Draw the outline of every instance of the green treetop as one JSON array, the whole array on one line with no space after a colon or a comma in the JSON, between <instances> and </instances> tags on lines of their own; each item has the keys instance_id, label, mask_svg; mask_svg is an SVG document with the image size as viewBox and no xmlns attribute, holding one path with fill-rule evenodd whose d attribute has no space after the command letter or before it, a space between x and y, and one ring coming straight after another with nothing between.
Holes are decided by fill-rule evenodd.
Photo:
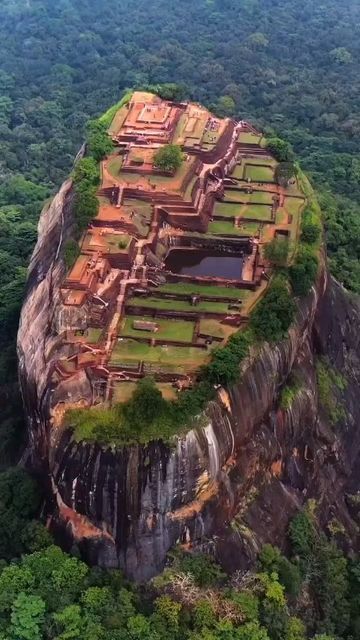
<instances>
[{"instance_id":1,"label":"green treetop","mask_svg":"<svg viewBox=\"0 0 360 640\"><path fill-rule=\"evenodd\" d=\"M180 146L172 144L167 145L163 146L155 153L154 158L154 166L162 171L174 173L181 165L183 157L182 152Z\"/></svg>"}]
</instances>

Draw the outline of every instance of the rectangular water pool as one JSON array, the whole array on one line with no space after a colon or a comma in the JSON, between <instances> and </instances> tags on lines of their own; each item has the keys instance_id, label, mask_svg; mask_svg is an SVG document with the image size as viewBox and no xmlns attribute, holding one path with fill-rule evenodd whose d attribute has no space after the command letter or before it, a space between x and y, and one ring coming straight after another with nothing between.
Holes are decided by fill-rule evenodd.
<instances>
[{"instance_id":1,"label":"rectangular water pool","mask_svg":"<svg viewBox=\"0 0 360 640\"><path fill-rule=\"evenodd\" d=\"M241 279L244 260L245 257L242 251L237 254L225 254L221 252L190 249L172 249L166 259L165 264L166 269L174 273L185 275L215 277L227 279Z\"/></svg>"}]
</instances>

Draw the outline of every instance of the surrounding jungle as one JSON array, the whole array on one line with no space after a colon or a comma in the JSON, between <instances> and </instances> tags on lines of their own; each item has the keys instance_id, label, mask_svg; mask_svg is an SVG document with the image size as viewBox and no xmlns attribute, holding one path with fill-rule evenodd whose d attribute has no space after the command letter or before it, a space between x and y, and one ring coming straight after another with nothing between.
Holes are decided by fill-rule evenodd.
<instances>
[{"instance_id":1,"label":"surrounding jungle","mask_svg":"<svg viewBox=\"0 0 360 640\"><path fill-rule=\"evenodd\" d=\"M51 545L49 534L36 520L42 496L31 478L12 465L20 459L24 434L16 376L15 341L28 261L36 239L37 222L44 201L51 197L73 166L73 159L84 138L86 123L116 102L127 88L176 83L177 96L199 100L220 114L249 120L269 134L288 140L316 188L322 207L330 269L351 293L360 294L360 112L360 5L358 0L302 0L101 0L0 0L0 466L0 638L22 640L53 639L166 640L300 640L312 636L320 640L360 638L360 564L348 559L318 531L314 504L296 518L289 531L290 561L270 546L262 550L255 573L227 578L213 561L203 557L173 556L164 574L145 589L136 589L124 581L120 574L95 571Z\"/></svg>"}]
</instances>

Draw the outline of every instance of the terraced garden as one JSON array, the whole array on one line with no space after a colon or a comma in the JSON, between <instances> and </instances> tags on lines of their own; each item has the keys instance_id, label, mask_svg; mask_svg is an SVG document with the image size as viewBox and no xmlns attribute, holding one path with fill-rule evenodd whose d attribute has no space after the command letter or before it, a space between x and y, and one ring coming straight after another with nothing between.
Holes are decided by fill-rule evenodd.
<instances>
[{"instance_id":1,"label":"terraced garden","mask_svg":"<svg viewBox=\"0 0 360 640\"><path fill-rule=\"evenodd\" d=\"M190 302L163 298L152 296L150 297L133 297L128 299L126 304L127 308L132 307L139 307L156 310L157 309L171 312L172 311L178 311L198 313L203 312L223 314L230 314L235 312L228 309L229 305L228 303L212 301L201 301L194 305Z\"/></svg>"},{"instance_id":2,"label":"terraced garden","mask_svg":"<svg viewBox=\"0 0 360 640\"><path fill-rule=\"evenodd\" d=\"M215 320L211 319L201 319L199 329L200 334L212 336L218 338L225 339L235 331L238 329L220 323Z\"/></svg>"},{"instance_id":3,"label":"terraced garden","mask_svg":"<svg viewBox=\"0 0 360 640\"><path fill-rule=\"evenodd\" d=\"M258 234L259 229L259 224L257 223L247 222L239 224L239 226L235 226L234 223L225 221L214 221L209 224L208 228L208 232L214 235L233 236L248 236L250 237Z\"/></svg>"},{"instance_id":4,"label":"terraced garden","mask_svg":"<svg viewBox=\"0 0 360 640\"><path fill-rule=\"evenodd\" d=\"M270 222L272 219L272 206L263 205L251 204L243 208L241 213L241 217L246 218L257 220L265 222Z\"/></svg>"},{"instance_id":5,"label":"terraced garden","mask_svg":"<svg viewBox=\"0 0 360 640\"><path fill-rule=\"evenodd\" d=\"M189 369L196 369L207 361L210 355L208 350L194 347L180 346L159 345L153 346L130 339L120 339L115 346L112 352L110 360L111 365L145 362L151 364L161 364L162 368L169 372L182 372L184 368Z\"/></svg>"},{"instance_id":6,"label":"terraced garden","mask_svg":"<svg viewBox=\"0 0 360 640\"><path fill-rule=\"evenodd\" d=\"M156 288L157 289L152 289L153 292L178 294L182 294L206 296L217 298L218 297L225 297L244 300L250 295L248 290L231 287L195 284L191 283L178 282L176 283L167 283Z\"/></svg>"},{"instance_id":7,"label":"terraced garden","mask_svg":"<svg viewBox=\"0 0 360 640\"><path fill-rule=\"evenodd\" d=\"M260 166L256 166L255 164L251 165L252 164L246 164L245 169L244 175L244 179L250 179L255 182L274 182L274 172L272 168L264 165Z\"/></svg>"},{"instance_id":8,"label":"terraced garden","mask_svg":"<svg viewBox=\"0 0 360 640\"><path fill-rule=\"evenodd\" d=\"M237 217L258 220L266 222L271 222L272 218L272 206L248 203L248 205L244 204L231 203L223 202L223 206L217 214L214 210L214 216L219 215L233 218Z\"/></svg>"},{"instance_id":9,"label":"terraced garden","mask_svg":"<svg viewBox=\"0 0 360 640\"><path fill-rule=\"evenodd\" d=\"M257 145L260 143L261 137L260 135L257 135L251 132L247 132L245 131L239 133L237 139L238 142L242 144L252 144Z\"/></svg>"},{"instance_id":10,"label":"terraced garden","mask_svg":"<svg viewBox=\"0 0 360 640\"><path fill-rule=\"evenodd\" d=\"M273 203L274 194L269 192L260 191L256 191L249 194L239 189L234 190L234 189L227 188L224 192L225 198L223 201L215 203L214 214L219 214L226 215L231 203L229 201L232 199L228 196L233 193L237 194L236 195L236 202L243 204L259 204L272 205Z\"/></svg>"},{"instance_id":11,"label":"terraced garden","mask_svg":"<svg viewBox=\"0 0 360 640\"><path fill-rule=\"evenodd\" d=\"M179 320L157 318L155 320L147 316L126 316L121 322L121 327L119 335L124 336L161 340L188 342L192 341L195 326L194 322ZM156 322L157 327L157 331L145 331L134 328L134 322L138 321L146 322L151 321Z\"/></svg>"},{"instance_id":12,"label":"terraced garden","mask_svg":"<svg viewBox=\"0 0 360 640\"><path fill-rule=\"evenodd\" d=\"M243 203L234 203L226 201L221 202L216 202L213 212L213 215L218 215L235 218L235 217L239 217L244 205Z\"/></svg>"}]
</instances>

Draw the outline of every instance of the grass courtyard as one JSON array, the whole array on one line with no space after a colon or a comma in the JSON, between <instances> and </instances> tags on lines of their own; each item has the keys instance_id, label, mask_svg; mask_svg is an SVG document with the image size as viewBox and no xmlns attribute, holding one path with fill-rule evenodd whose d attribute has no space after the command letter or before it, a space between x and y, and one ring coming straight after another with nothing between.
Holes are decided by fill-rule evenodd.
<instances>
[{"instance_id":1,"label":"grass courtyard","mask_svg":"<svg viewBox=\"0 0 360 640\"><path fill-rule=\"evenodd\" d=\"M147 308L150 309L157 309L169 311L186 311L196 313L205 312L222 314L227 313L231 314L232 312L228 310L228 303L224 302L201 301L197 305L193 305L189 302L185 301L162 298L157 298L154 296L145 298L141 297L132 297L127 300L127 306Z\"/></svg>"},{"instance_id":2,"label":"grass courtyard","mask_svg":"<svg viewBox=\"0 0 360 640\"><path fill-rule=\"evenodd\" d=\"M235 300L240 299L242 300L249 296L249 290L239 289L232 287L225 287L209 285L201 285L182 282L177 283L167 283L154 289L154 293L157 291L167 293L197 295L210 296L215 298L220 297L227 297Z\"/></svg>"},{"instance_id":3,"label":"grass courtyard","mask_svg":"<svg viewBox=\"0 0 360 640\"><path fill-rule=\"evenodd\" d=\"M225 192L225 200L222 202L217 202L215 205L215 213L219 204L219 212L222 204L227 204L227 200L232 200L231 194L236 194L236 198L234 198L237 202L245 204L257 203L264 204L272 204L274 194L266 191L256 190L251 193L247 193L244 191L239 189L235 190L234 189L226 188L224 194Z\"/></svg>"},{"instance_id":4,"label":"grass courtyard","mask_svg":"<svg viewBox=\"0 0 360 640\"><path fill-rule=\"evenodd\" d=\"M165 340L187 342L191 342L193 335L195 323L193 322L174 319L163 319L161 318L153 319L147 316L127 316L122 320L119 335L142 338L153 338L159 340ZM148 321L155 322L158 327L158 331L154 332L146 331L132 328L135 321Z\"/></svg>"},{"instance_id":5,"label":"grass courtyard","mask_svg":"<svg viewBox=\"0 0 360 640\"><path fill-rule=\"evenodd\" d=\"M246 204L247 201L245 200L243 196L243 192L239 191L236 189L230 189L228 188L224 190L225 201L223 202L241 202L241 204Z\"/></svg>"},{"instance_id":6,"label":"grass courtyard","mask_svg":"<svg viewBox=\"0 0 360 640\"><path fill-rule=\"evenodd\" d=\"M251 132L245 132L247 131L242 132L240 131L239 135L238 133L237 141L242 144L252 144L257 145L260 143L261 137L260 135L257 135Z\"/></svg>"},{"instance_id":7,"label":"grass courtyard","mask_svg":"<svg viewBox=\"0 0 360 640\"><path fill-rule=\"evenodd\" d=\"M213 215L218 215L225 216L231 218L239 217L246 203L220 202L216 202L213 212Z\"/></svg>"},{"instance_id":8,"label":"grass courtyard","mask_svg":"<svg viewBox=\"0 0 360 640\"><path fill-rule=\"evenodd\" d=\"M293 215L298 215L301 210L302 205L303 207L304 200L301 198L290 197L286 197L285 200L284 207L288 213L289 213Z\"/></svg>"},{"instance_id":9,"label":"grass courtyard","mask_svg":"<svg viewBox=\"0 0 360 640\"><path fill-rule=\"evenodd\" d=\"M250 178L253 182L274 182L274 171L271 167L263 165L259 166L252 164L246 164L245 169L244 177L246 180Z\"/></svg>"},{"instance_id":10,"label":"grass courtyard","mask_svg":"<svg viewBox=\"0 0 360 640\"><path fill-rule=\"evenodd\" d=\"M243 209L241 215L242 217L262 221L267 222L271 222L271 217L272 207L270 206L258 204L250 204Z\"/></svg>"},{"instance_id":11,"label":"grass courtyard","mask_svg":"<svg viewBox=\"0 0 360 640\"><path fill-rule=\"evenodd\" d=\"M244 168L245 168L243 164L237 164L234 168L231 174L231 177L236 178L234 179L242 180L244 175Z\"/></svg>"},{"instance_id":12,"label":"grass courtyard","mask_svg":"<svg viewBox=\"0 0 360 640\"><path fill-rule=\"evenodd\" d=\"M129 246L131 238L128 234L119 234L113 233L115 234L108 234L104 235L105 240L106 238L107 247L110 253L126 252Z\"/></svg>"},{"instance_id":13,"label":"grass courtyard","mask_svg":"<svg viewBox=\"0 0 360 640\"><path fill-rule=\"evenodd\" d=\"M259 228L259 223L245 222L239 226L235 226L232 222L222 221L215 221L210 223L208 228L208 232L214 235L225 236L229 235L244 236L253 236L258 234Z\"/></svg>"},{"instance_id":14,"label":"grass courtyard","mask_svg":"<svg viewBox=\"0 0 360 640\"><path fill-rule=\"evenodd\" d=\"M228 203L216 203L221 206L215 207L213 214L214 216L219 215L231 218L245 218L267 222L271 222L271 215L272 207L268 205L256 204L249 203L249 204Z\"/></svg>"},{"instance_id":15,"label":"grass courtyard","mask_svg":"<svg viewBox=\"0 0 360 640\"><path fill-rule=\"evenodd\" d=\"M218 338L226 339L235 331L238 329L227 325L223 325L219 322L213 319L202 319L200 322L200 334L211 336Z\"/></svg>"},{"instance_id":16,"label":"grass courtyard","mask_svg":"<svg viewBox=\"0 0 360 640\"><path fill-rule=\"evenodd\" d=\"M113 173L114 177L116 177L122 181L126 183L133 184L137 184L139 181L139 174L127 171L121 171L119 172L121 173L116 176Z\"/></svg>"},{"instance_id":17,"label":"grass courtyard","mask_svg":"<svg viewBox=\"0 0 360 640\"><path fill-rule=\"evenodd\" d=\"M162 345L160 346L151 346L147 344L138 342L132 339L119 339L112 352L110 360L110 364L114 365L138 362L142 361L151 364L164 365L168 371L177 371L184 366L191 369L199 367L208 360L209 354L207 350L194 347L186 347Z\"/></svg>"}]
</instances>

